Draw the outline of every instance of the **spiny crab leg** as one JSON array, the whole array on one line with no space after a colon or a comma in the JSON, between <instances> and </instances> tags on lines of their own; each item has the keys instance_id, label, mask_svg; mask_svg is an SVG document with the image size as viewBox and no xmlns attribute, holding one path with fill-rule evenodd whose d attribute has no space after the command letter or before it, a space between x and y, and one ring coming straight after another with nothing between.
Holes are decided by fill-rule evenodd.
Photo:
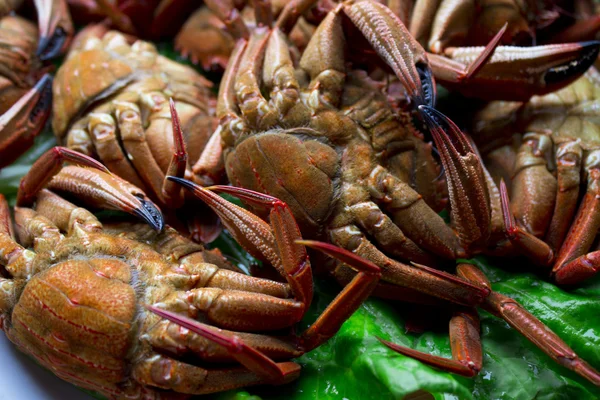
<instances>
[{"instance_id":1,"label":"spiny crab leg","mask_svg":"<svg viewBox=\"0 0 600 400\"><path fill-rule=\"evenodd\" d=\"M156 230L162 230L164 226L163 218L159 209L141 190L109 172L104 166L94 159L75 151L62 147L54 147L42 155L33 165L30 171L21 181L16 204L21 207L32 205L39 191L46 186L51 189L63 190L74 194L88 204L108 209L120 210L137 216L143 219ZM65 160L79 166L61 167Z\"/></svg>"},{"instance_id":2,"label":"spiny crab leg","mask_svg":"<svg viewBox=\"0 0 600 400\"><path fill-rule=\"evenodd\" d=\"M65 52L69 45L74 32L72 21L67 5L66 0L35 0L35 5L38 13L39 29L40 38L36 55L42 60L47 60L52 59Z\"/></svg>"},{"instance_id":3,"label":"spiny crab leg","mask_svg":"<svg viewBox=\"0 0 600 400\"><path fill-rule=\"evenodd\" d=\"M52 110L51 103L52 96L51 92L52 84L52 77L46 73L35 85L3 114L0 118L0 168L10 164L26 149L32 145L35 138L43 129Z\"/></svg>"},{"instance_id":4,"label":"spiny crab leg","mask_svg":"<svg viewBox=\"0 0 600 400\"><path fill-rule=\"evenodd\" d=\"M565 342L534 316L523 308L517 301L499 293L491 291L481 308L504 320L559 364L579 374L597 386L600 386L600 373L577 355ZM458 275L491 290L491 284L481 270L471 264L458 264L457 271Z\"/></svg>"},{"instance_id":5,"label":"spiny crab leg","mask_svg":"<svg viewBox=\"0 0 600 400\"><path fill-rule=\"evenodd\" d=\"M183 132L173 99L169 99L173 130L174 152L170 164L167 171L167 175L183 178L187 167L188 155L185 146ZM184 197L180 186L175 184L171 181L164 179L161 192L164 199L164 203L173 208L179 208L183 203Z\"/></svg>"},{"instance_id":6,"label":"spiny crab leg","mask_svg":"<svg viewBox=\"0 0 600 400\"><path fill-rule=\"evenodd\" d=\"M600 387L600 373L582 359L560 338L539 320L527 311L516 301L492 290L489 282L481 270L471 264L458 264L457 269L458 276L480 286L489 289L490 293L480 307L506 322L548 355L559 364L574 371L594 384ZM481 345L479 336L478 317L473 312L458 310L450 323L451 346L453 356L452 360L427 354L380 339L383 344L395 351L441 369L467 376L474 376L481 369Z\"/></svg>"},{"instance_id":7,"label":"spiny crab leg","mask_svg":"<svg viewBox=\"0 0 600 400\"><path fill-rule=\"evenodd\" d=\"M102 12L110 21L110 22L120 30L126 33L134 35L137 33L135 28L130 18L124 12L120 10L116 4L110 1L106 0L97 0L96 3L98 7Z\"/></svg>"},{"instance_id":8,"label":"spiny crab leg","mask_svg":"<svg viewBox=\"0 0 600 400\"><path fill-rule=\"evenodd\" d=\"M500 30L476 58L465 67L464 64L456 63L445 57L436 54L428 53L427 56L436 79L442 82L448 81L453 82L464 82L473 78L479 71L490 59L493 55L495 50L498 46L508 26L508 22Z\"/></svg>"}]
</instances>

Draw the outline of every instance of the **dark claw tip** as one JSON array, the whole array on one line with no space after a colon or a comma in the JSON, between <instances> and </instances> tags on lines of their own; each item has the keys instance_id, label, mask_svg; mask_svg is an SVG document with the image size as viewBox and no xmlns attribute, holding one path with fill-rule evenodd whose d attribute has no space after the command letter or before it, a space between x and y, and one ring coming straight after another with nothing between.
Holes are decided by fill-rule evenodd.
<instances>
[{"instance_id":1,"label":"dark claw tip","mask_svg":"<svg viewBox=\"0 0 600 400\"><path fill-rule=\"evenodd\" d=\"M185 188L192 189L196 186L196 184L186 179L170 175L165 178L171 181L175 182L185 187Z\"/></svg>"},{"instance_id":2,"label":"dark claw tip","mask_svg":"<svg viewBox=\"0 0 600 400\"><path fill-rule=\"evenodd\" d=\"M61 27L57 27L55 31L49 36L44 36L40 37L39 43L37 48L36 55L40 60L45 61L58 57L62 53L65 43L68 39L67 34Z\"/></svg>"},{"instance_id":3,"label":"dark claw tip","mask_svg":"<svg viewBox=\"0 0 600 400\"><path fill-rule=\"evenodd\" d=\"M419 63L415 66L418 73L421 84L420 92L421 96L417 99L413 99L416 104L414 105L419 106L425 105L431 107L435 107L436 101L436 86L435 81L431 69L428 64L423 63Z\"/></svg>"},{"instance_id":4,"label":"dark claw tip","mask_svg":"<svg viewBox=\"0 0 600 400\"><path fill-rule=\"evenodd\" d=\"M133 211L134 213L145 221L154 229L160 233L164 228L164 219L162 214L160 210L154 203L147 199L138 196L141 206Z\"/></svg>"},{"instance_id":5,"label":"dark claw tip","mask_svg":"<svg viewBox=\"0 0 600 400\"><path fill-rule=\"evenodd\" d=\"M544 75L544 82L548 85L555 84L559 84L564 81L568 81L586 72L594 63L597 58L600 51L600 41L579 42L581 49L579 58L573 61L550 68Z\"/></svg>"}]
</instances>

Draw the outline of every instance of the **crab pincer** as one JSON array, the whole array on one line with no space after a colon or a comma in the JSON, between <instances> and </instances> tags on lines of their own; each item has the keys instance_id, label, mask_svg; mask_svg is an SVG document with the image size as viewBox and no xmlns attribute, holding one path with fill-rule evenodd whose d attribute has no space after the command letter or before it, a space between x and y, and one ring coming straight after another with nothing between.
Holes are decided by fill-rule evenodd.
<instances>
[{"instance_id":1,"label":"crab pincer","mask_svg":"<svg viewBox=\"0 0 600 400\"><path fill-rule=\"evenodd\" d=\"M17 199L17 206L28 206L32 204L43 187L56 190L67 191L83 199L89 204L108 209L124 211L142 218L157 231L161 231L164 227L164 221L159 208L138 188L112 174L99 162L85 155L63 147L54 147L42 155L34 164L31 170L21 181ZM69 162L76 165L62 167L64 162Z\"/></svg>"},{"instance_id":2,"label":"crab pincer","mask_svg":"<svg viewBox=\"0 0 600 400\"><path fill-rule=\"evenodd\" d=\"M38 82L3 114L0 118L0 168L10 164L20 155L33 144L34 140L44 127L52 109L51 98L52 77L46 73Z\"/></svg>"}]
</instances>

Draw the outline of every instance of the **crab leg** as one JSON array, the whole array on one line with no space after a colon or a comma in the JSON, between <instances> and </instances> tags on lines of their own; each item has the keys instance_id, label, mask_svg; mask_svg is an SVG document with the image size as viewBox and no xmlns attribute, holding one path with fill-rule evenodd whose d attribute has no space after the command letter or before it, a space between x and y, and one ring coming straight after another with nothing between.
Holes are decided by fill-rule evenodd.
<instances>
[{"instance_id":1,"label":"crab leg","mask_svg":"<svg viewBox=\"0 0 600 400\"><path fill-rule=\"evenodd\" d=\"M550 265L554 257L554 253L550 247L543 241L519 226L514 217L510 208L510 202L508 198L507 189L503 179L500 184L500 192L502 209L506 235L510 242L522 251L529 258L538 265L545 266Z\"/></svg>"},{"instance_id":2,"label":"crab leg","mask_svg":"<svg viewBox=\"0 0 600 400\"><path fill-rule=\"evenodd\" d=\"M209 8L225 25L228 31L233 35L235 39L248 39L250 35L248 29L239 12L235 7L232 0L207 0L205 3Z\"/></svg>"},{"instance_id":3,"label":"crab leg","mask_svg":"<svg viewBox=\"0 0 600 400\"><path fill-rule=\"evenodd\" d=\"M504 320L559 364L579 374L597 386L600 386L600 373L577 355L565 342L534 316L527 311L516 301L499 293L491 291L481 308ZM491 290L491 285L481 270L471 264L458 264L457 269L457 274L472 282L476 283Z\"/></svg>"},{"instance_id":4,"label":"crab leg","mask_svg":"<svg viewBox=\"0 0 600 400\"><path fill-rule=\"evenodd\" d=\"M399 353L418 360L426 364L454 373L470 377L477 375L482 366L482 354L479 324L479 317L475 309L465 309L460 311L455 312L449 323L450 343L453 359L449 359L425 353L378 338L378 340L391 349Z\"/></svg>"},{"instance_id":5,"label":"crab leg","mask_svg":"<svg viewBox=\"0 0 600 400\"><path fill-rule=\"evenodd\" d=\"M40 38L36 55L42 60L46 60L53 59L67 50L74 32L74 30L66 0L35 0L35 5L38 13L39 29Z\"/></svg>"},{"instance_id":6,"label":"crab leg","mask_svg":"<svg viewBox=\"0 0 600 400\"><path fill-rule=\"evenodd\" d=\"M580 185L580 174L583 155L583 151L580 145L576 140L563 143L557 145L556 152L557 180L558 188L556 196L555 206L550 224L546 234L545 240L553 250L557 250L560 245L563 241L567 233L576 211Z\"/></svg>"},{"instance_id":7,"label":"crab leg","mask_svg":"<svg viewBox=\"0 0 600 400\"><path fill-rule=\"evenodd\" d=\"M166 175L183 178L187 167L188 155L184 143L183 133L173 99L171 97L170 102L170 109L172 121L173 137L175 149ZM172 208L178 208L183 204L184 198L181 187L174 185L172 181L167 180L165 175L161 192L165 204Z\"/></svg>"},{"instance_id":8,"label":"crab leg","mask_svg":"<svg viewBox=\"0 0 600 400\"><path fill-rule=\"evenodd\" d=\"M474 77L479 71L490 59L493 55L507 29L508 23L506 23L475 59L466 66L453 63L447 58L434 54L428 54L428 59L433 72L436 78L441 82L449 81L452 82L459 82L463 83Z\"/></svg>"},{"instance_id":9,"label":"crab leg","mask_svg":"<svg viewBox=\"0 0 600 400\"><path fill-rule=\"evenodd\" d=\"M37 83L34 87L25 94L0 117L0 169L5 166L11 163L28 148L32 145L35 138L42 130L51 112L51 95L52 79L50 75L44 75Z\"/></svg>"},{"instance_id":10,"label":"crab leg","mask_svg":"<svg viewBox=\"0 0 600 400\"><path fill-rule=\"evenodd\" d=\"M294 366L297 368L283 368L272 360L259 351L247 345L238 337L234 335L231 336L225 335L218 329L185 317L179 315L175 313L152 306L145 306L152 312L179 325L224 347L232 357L249 370L271 383L285 383L294 379L298 376L300 369L298 365L294 363L282 363L287 367Z\"/></svg>"},{"instance_id":11,"label":"crab leg","mask_svg":"<svg viewBox=\"0 0 600 400\"><path fill-rule=\"evenodd\" d=\"M585 254L591 246L600 228L600 168L596 160L598 151L593 151L586 158L585 168L588 178L587 191L582 200L570 230L557 256L553 272L555 279L560 283L570 284L575 283L594 275L600 270L600 265L597 252Z\"/></svg>"}]
</instances>

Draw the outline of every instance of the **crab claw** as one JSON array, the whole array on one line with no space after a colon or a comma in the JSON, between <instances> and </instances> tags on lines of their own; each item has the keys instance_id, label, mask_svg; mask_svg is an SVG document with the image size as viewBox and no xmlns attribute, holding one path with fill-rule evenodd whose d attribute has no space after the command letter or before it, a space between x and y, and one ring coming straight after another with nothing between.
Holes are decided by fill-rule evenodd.
<instances>
[{"instance_id":1,"label":"crab claw","mask_svg":"<svg viewBox=\"0 0 600 400\"><path fill-rule=\"evenodd\" d=\"M38 14L40 38L36 55L43 61L52 59L62 54L67 50L74 32L74 30L70 14L65 0L53 0L49 1L39 0L34 0Z\"/></svg>"},{"instance_id":2,"label":"crab claw","mask_svg":"<svg viewBox=\"0 0 600 400\"><path fill-rule=\"evenodd\" d=\"M344 12L362 33L379 55L395 73L407 92L412 104L415 108L422 105L433 107L436 102L436 84L425 51L421 46L412 36L400 19L388 8L376 2L348 2L343 5Z\"/></svg>"},{"instance_id":3,"label":"crab claw","mask_svg":"<svg viewBox=\"0 0 600 400\"><path fill-rule=\"evenodd\" d=\"M27 149L32 146L35 138L43 129L51 111L52 90L52 77L46 74L39 80L35 86L24 95L9 109L0 117L0 168L10 164Z\"/></svg>"},{"instance_id":4,"label":"crab claw","mask_svg":"<svg viewBox=\"0 0 600 400\"><path fill-rule=\"evenodd\" d=\"M533 95L543 95L561 89L577 79L594 63L600 50L600 41L582 42L529 47L500 46L496 48L492 57L475 73L465 80L465 65L484 51L483 47L459 48L450 48L446 50L445 57L431 55L430 58L437 80L450 90L456 90L465 95L487 100L526 101Z\"/></svg>"},{"instance_id":5,"label":"crab claw","mask_svg":"<svg viewBox=\"0 0 600 400\"><path fill-rule=\"evenodd\" d=\"M430 130L439 153L447 175L448 189L451 206L451 213L452 223L456 229L462 244L471 252L486 246L490 233L491 211L490 200L482 164L480 159L468 138L464 134L448 117L431 107L423 105L418 108Z\"/></svg>"},{"instance_id":6,"label":"crab claw","mask_svg":"<svg viewBox=\"0 0 600 400\"><path fill-rule=\"evenodd\" d=\"M70 193L87 204L104 209L109 209L126 212L139 217L148 223L154 229L161 232L164 227L164 220L160 210L140 189L115 175L111 174L102 164L88 156L63 147L54 147L46 152L35 162L30 170L21 180L17 200L17 206L29 206L34 202L39 191L45 187ZM64 162L69 162L74 165L62 167Z\"/></svg>"}]
</instances>

